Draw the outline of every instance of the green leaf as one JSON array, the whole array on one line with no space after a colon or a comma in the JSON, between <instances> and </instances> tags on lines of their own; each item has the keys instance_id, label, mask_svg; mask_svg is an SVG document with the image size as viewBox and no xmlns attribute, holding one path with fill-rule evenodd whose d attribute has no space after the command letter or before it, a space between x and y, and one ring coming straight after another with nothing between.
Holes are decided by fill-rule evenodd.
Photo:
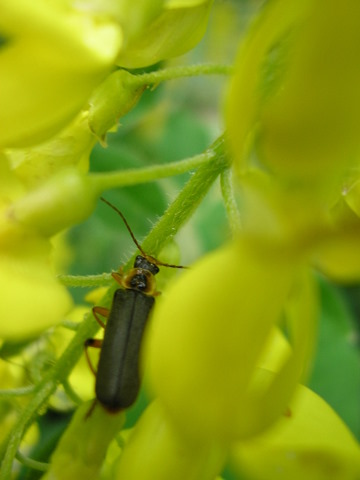
<instances>
[{"instance_id":1,"label":"green leaf","mask_svg":"<svg viewBox=\"0 0 360 480\"><path fill-rule=\"evenodd\" d=\"M322 279L320 283L321 301L321 314L317 350L312 375L309 382L309 387L324 398L344 420L355 435L360 436L360 406L359 402L360 382L360 356L355 344L355 323L351 313L343 298L337 289Z\"/></svg>"}]
</instances>

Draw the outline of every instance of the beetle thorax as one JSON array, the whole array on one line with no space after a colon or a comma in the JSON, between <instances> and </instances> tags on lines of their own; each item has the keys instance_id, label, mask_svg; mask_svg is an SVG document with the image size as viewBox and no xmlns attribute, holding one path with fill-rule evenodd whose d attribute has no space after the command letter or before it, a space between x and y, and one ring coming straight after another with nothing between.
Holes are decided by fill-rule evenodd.
<instances>
[{"instance_id":1,"label":"beetle thorax","mask_svg":"<svg viewBox=\"0 0 360 480\"><path fill-rule=\"evenodd\" d=\"M145 269L141 268L134 268L129 271L124 279L123 284L125 288L130 289L137 290L147 294L151 295L155 292L156 288L156 283L154 275L149 271Z\"/></svg>"}]
</instances>

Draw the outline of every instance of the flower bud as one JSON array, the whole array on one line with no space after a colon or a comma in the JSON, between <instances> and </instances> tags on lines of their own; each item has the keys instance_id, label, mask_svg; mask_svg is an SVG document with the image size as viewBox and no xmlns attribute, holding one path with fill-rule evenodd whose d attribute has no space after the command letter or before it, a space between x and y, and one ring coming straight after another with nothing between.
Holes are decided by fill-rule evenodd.
<instances>
[{"instance_id":1,"label":"flower bud","mask_svg":"<svg viewBox=\"0 0 360 480\"><path fill-rule=\"evenodd\" d=\"M87 111L83 111L76 118L76 119L57 135L47 141L35 146L23 149L11 149L5 150L13 170L15 174L27 188L34 188L36 187L61 170L71 167L77 167L80 172L84 173L88 171L89 158L90 152L97 140L89 128Z\"/></svg>"},{"instance_id":2,"label":"flower bud","mask_svg":"<svg viewBox=\"0 0 360 480\"><path fill-rule=\"evenodd\" d=\"M98 406L92 412L90 416L85 418L91 407L91 401L79 407L72 419L70 424L61 439L51 459L51 466L47 473L43 476L43 480L63 480L65 473L66 478L72 480L78 480L82 478L89 480L97 480L110 442L121 428L124 422L124 413L110 416L105 410Z\"/></svg>"},{"instance_id":3,"label":"flower bud","mask_svg":"<svg viewBox=\"0 0 360 480\"><path fill-rule=\"evenodd\" d=\"M89 101L90 105L89 114L89 126L93 133L103 142L105 141L105 136L108 130L116 125L120 118L133 108L139 99L145 87L146 86L135 86L131 84L132 75L124 70L119 70L110 75L96 90Z\"/></svg>"},{"instance_id":4,"label":"flower bud","mask_svg":"<svg viewBox=\"0 0 360 480\"><path fill-rule=\"evenodd\" d=\"M51 236L68 227L80 222L88 217L94 208L96 197L88 177L79 173L76 168L64 170L55 175L38 187L20 198L9 208L9 214L14 220L31 229L46 236Z\"/></svg>"}]
</instances>

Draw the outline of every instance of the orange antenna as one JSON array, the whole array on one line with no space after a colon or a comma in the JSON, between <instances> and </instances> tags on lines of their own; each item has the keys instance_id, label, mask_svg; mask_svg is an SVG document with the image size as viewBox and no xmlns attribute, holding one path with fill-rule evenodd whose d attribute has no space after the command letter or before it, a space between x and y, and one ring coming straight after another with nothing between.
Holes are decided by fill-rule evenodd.
<instances>
[{"instance_id":1,"label":"orange antenna","mask_svg":"<svg viewBox=\"0 0 360 480\"><path fill-rule=\"evenodd\" d=\"M115 206L109 202L109 201L102 197L99 198L110 207L117 213L119 214L123 221L133 240L133 241L140 252L144 258L157 265L163 266L171 268L189 268L185 266L183 266L164 263L154 257L150 255L146 254L138 242L129 225L125 217L121 211Z\"/></svg>"}]
</instances>

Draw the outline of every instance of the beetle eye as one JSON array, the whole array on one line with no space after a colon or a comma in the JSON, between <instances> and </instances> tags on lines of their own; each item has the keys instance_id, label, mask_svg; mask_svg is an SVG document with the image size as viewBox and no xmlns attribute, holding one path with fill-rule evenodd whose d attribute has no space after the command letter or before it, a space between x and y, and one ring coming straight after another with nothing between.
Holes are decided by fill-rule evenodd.
<instances>
[{"instance_id":1,"label":"beetle eye","mask_svg":"<svg viewBox=\"0 0 360 480\"><path fill-rule=\"evenodd\" d=\"M159 271L159 269L157 265L150 263L149 264L149 269L153 275L157 274Z\"/></svg>"},{"instance_id":2,"label":"beetle eye","mask_svg":"<svg viewBox=\"0 0 360 480\"><path fill-rule=\"evenodd\" d=\"M144 260L144 257L140 255L137 255L134 262L134 268L141 268Z\"/></svg>"}]
</instances>

